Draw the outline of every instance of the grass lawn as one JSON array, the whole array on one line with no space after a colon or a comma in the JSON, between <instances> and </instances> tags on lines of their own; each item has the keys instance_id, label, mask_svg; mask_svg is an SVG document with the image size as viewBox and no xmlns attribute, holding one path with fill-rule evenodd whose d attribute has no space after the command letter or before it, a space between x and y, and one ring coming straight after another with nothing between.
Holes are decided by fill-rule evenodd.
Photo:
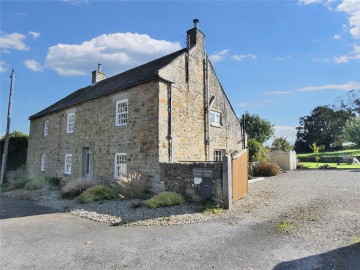
<instances>
[{"instance_id":1,"label":"grass lawn","mask_svg":"<svg viewBox=\"0 0 360 270\"><path fill-rule=\"evenodd\" d=\"M360 169L360 165L348 165L343 163L339 165L336 164L338 163L323 163L319 162L318 167L325 165L323 164L327 164L331 167L335 167L341 169ZM317 163L315 162L299 162L298 165L301 165L306 167L310 169L317 169Z\"/></svg>"},{"instance_id":2,"label":"grass lawn","mask_svg":"<svg viewBox=\"0 0 360 270\"><path fill-rule=\"evenodd\" d=\"M344 150L329 152L321 152L317 155L320 157L342 157L344 153L348 156L360 156L360 149L352 149L350 150ZM312 153L308 153L304 154L297 154L298 157L314 157L314 154Z\"/></svg>"}]
</instances>

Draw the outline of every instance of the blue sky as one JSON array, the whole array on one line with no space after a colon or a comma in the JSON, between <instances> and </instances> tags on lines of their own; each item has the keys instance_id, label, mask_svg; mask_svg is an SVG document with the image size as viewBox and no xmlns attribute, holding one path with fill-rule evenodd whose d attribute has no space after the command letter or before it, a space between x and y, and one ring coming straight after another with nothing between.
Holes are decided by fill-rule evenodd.
<instances>
[{"instance_id":1,"label":"blue sky","mask_svg":"<svg viewBox=\"0 0 360 270\"><path fill-rule=\"evenodd\" d=\"M185 46L186 30L193 27L192 19L200 19L199 29L206 34L206 48L221 82L238 116L246 111L271 121L275 126L277 136L286 136L293 142L295 138L295 128L301 116L307 115L317 105L333 104L337 97L346 95L347 90L360 89L360 0L244 1L83 1L79 0L45 1L7 1L1 0L0 46L1 106L1 135L5 134L8 96L11 69L15 69L15 79L11 129L29 133L29 117L72 92L91 83L91 71L96 69L98 63L102 63L103 72L110 76L174 51Z\"/></svg>"}]
</instances>

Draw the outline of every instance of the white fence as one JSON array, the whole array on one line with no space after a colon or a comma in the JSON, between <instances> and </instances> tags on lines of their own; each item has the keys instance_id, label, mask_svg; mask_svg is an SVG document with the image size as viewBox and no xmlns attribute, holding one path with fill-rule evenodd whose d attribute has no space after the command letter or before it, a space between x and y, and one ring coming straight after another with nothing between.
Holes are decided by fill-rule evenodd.
<instances>
[{"instance_id":1,"label":"white fence","mask_svg":"<svg viewBox=\"0 0 360 270\"><path fill-rule=\"evenodd\" d=\"M280 167L281 169L286 170L295 170L297 165L296 151L285 152L280 150L276 150L269 153L269 161L277 163Z\"/></svg>"}]
</instances>

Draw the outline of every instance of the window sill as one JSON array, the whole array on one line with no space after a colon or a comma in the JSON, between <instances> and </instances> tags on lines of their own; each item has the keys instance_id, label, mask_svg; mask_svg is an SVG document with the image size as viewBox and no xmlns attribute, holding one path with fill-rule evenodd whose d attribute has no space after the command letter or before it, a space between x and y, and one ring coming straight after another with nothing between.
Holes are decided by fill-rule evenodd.
<instances>
[{"instance_id":1,"label":"window sill","mask_svg":"<svg viewBox=\"0 0 360 270\"><path fill-rule=\"evenodd\" d=\"M211 125L210 123L211 127L222 128L222 126L220 125L211 123Z\"/></svg>"}]
</instances>

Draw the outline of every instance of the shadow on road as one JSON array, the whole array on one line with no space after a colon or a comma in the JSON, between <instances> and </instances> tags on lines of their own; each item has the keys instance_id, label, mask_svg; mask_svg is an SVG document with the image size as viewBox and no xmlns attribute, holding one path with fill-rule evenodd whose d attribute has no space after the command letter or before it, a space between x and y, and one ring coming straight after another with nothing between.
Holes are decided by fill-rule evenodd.
<instances>
[{"instance_id":1,"label":"shadow on road","mask_svg":"<svg viewBox=\"0 0 360 270\"><path fill-rule=\"evenodd\" d=\"M1 196L0 199L0 208L1 212L0 219L6 219L13 218L30 216L46 214L54 213L58 213L62 211L60 211L55 209L45 207L38 205L31 201L26 200L22 200L8 197Z\"/></svg>"},{"instance_id":2,"label":"shadow on road","mask_svg":"<svg viewBox=\"0 0 360 270\"><path fill-rule=\"evenodd\" d=\"M343 269L352 270L359 269L360 263L360 243L356 243L356 244L333 250L329 252L312 256L307 257L296 260L281 263L276 266L273 270L303 269Z\"/></svg>"}]
</instances>

